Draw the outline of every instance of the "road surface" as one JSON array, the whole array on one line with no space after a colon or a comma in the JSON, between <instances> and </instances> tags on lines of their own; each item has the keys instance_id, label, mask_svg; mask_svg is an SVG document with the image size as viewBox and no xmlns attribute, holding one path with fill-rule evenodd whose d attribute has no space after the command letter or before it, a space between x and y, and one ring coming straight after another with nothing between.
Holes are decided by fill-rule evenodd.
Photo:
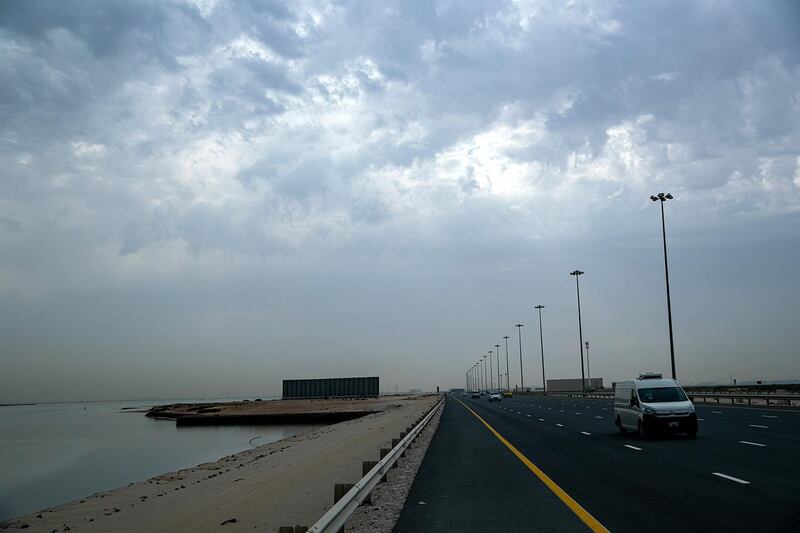
<instances>
[{"instance_id":1,"label":"road surface","mask_svg":"<svg viewBox=\"0 0 800 533\"><path fill-rule=\"evenodd\" d=\"M697 405L700 428L696 441L680 435L642 440L631 434L619 435L613 423L613 403L609 400L521 396L490 404L485 400L450 396L438 429L394 530L400 533L427 530L493 531L514 530L566 531L594 529L598 531L797 531L800 526L800 411Z\"/></svg>"}]
</instances>

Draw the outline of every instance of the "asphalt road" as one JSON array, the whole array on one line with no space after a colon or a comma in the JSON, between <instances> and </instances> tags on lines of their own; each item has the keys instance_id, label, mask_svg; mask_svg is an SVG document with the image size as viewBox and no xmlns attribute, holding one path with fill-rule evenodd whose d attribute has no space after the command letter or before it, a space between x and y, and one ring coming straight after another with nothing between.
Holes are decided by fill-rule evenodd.
<instances>
[{"instance_id":1,"label":"asphalt road","mask_svg":"<svg viewBox=\"0 0 800 533\"><path fill-rule=\"evenodd\" d=\"M708 406L696 405L701 427L695 440L677 436L646 439L618 434L613 422L612 401L565 398L517 397L490 404L485 400L448 397L446 409L396 526L395 532L447 529L463 531L516 530L584 530L589 529L561 499L475 415L479 416L604 527L612 531L798 531L800 527L800 411Z\"/></svg>"}]
</instances>

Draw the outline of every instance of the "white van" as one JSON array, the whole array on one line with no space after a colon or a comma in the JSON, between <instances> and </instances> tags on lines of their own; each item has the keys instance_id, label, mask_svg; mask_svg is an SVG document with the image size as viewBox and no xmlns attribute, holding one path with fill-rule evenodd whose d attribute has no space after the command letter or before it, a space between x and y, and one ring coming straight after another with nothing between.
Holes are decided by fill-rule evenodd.
<instances>
[{"instance_id":1,"label":"white van","mask_svg":"<svg viewBox=\"0 0 800 533\"><path fill-rule=\"evenodd\" d=\"M640 375L637 379L618 382L615 388L614 410L615 422L620 433L624 433L628 430L635 431L642 437L661 431L685 433L691 438L695 437L698 430L698 424L694 406L678 383L672 379L664 379L661 374L648 373Z\"/></svg>"}]
</instances>

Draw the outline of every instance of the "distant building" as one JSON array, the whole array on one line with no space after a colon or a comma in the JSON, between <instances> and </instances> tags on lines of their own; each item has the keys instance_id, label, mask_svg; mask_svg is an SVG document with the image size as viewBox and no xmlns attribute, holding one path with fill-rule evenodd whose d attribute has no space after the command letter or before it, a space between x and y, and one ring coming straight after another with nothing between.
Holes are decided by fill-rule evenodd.
<instances>
[{"instance_id":1,"label":"distant building","mask_svg":"<svg viewBox=\"0 0 800 533\"><path fill-rule=\"evenodd\" d=\"M283 399L326 398L362 398L379 396L379 377L347 377L342 378L301 379L289 380L283 380Z\"/></svg>"},{"instance_id":2,"label":"distant building","mask_svg":"<svg viewBox=\"0 0 800 533\"><path fill-rule=\"evenodd\" d=\"M581 383L581 378L570 378L566 379L547 379L547 392L579 392L582 390ZM603 389L603 378L592 378L590 379L585 379L585 390L598 390Z\"/></svg>"}]
</instances>

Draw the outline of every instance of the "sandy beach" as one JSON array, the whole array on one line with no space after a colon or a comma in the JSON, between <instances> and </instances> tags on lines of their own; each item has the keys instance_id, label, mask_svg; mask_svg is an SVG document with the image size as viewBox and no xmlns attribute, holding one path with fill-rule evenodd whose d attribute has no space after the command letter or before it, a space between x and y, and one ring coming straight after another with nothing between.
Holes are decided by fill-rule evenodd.
<instances>
[{"instance_id":1,"label":"sandy beach","mask_svg":"<svg viewBox=\"0 0 800 533\"><path fill-rule=\"evenodd\" d=\"M165 474L28 515L0 524L1 530L52 531L125 532L198 531L275 531L282 525L311 525L333 504L333 487L335 483L353 483L361 477L362 460L378 460L380 447L385 447L416 419L436 403L438 396L386 397L374 401L368 409L376 412L358 418L334 424L190 468ZM357 405L359 410L368 404L350 400L347 405ZM308 408L298 402L291 407L300 411ZM251 402L266 405L278 402Z\"/></svg>"}]
</instances>

